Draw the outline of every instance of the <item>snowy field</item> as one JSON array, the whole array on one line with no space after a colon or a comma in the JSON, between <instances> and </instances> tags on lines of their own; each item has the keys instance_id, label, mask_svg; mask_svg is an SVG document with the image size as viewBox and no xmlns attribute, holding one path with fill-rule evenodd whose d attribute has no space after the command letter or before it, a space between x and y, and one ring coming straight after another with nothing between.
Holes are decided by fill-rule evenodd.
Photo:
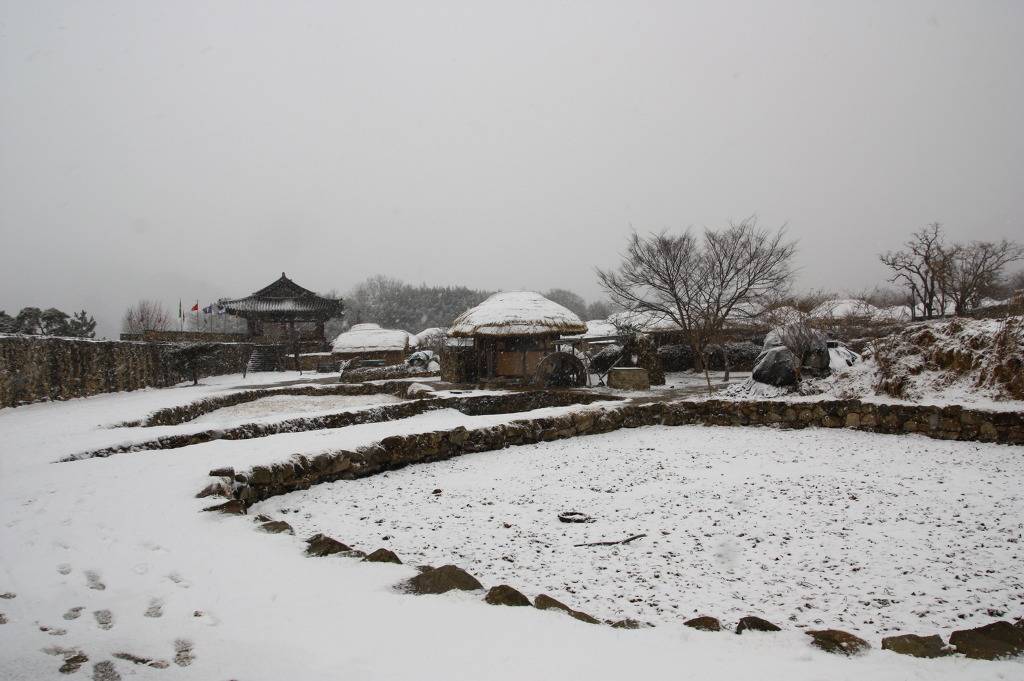
<instances>
[{"instance_id":1,"label":"snowy field","mask_svg":"<svg viewBox=\"0 0 1024 681\"><path fill-rule=\"evenodd\" d=\"M93 678L93 665L107 662L122 679L517 679L566 679L679 678L680 670L705 679L1018 679L1024 677L1024 661L988 663L961 659L915 660L876 649L857 659L838 658L811 648L805 635L785 620L780 634L717 634L690 630L651 608L649 618L661 626L635 632L592 626L555 613L489 606L473 593L415 597L395 592L394 585L416 574L413 567L362 563L342 557L311 559L303 555L302 528L296 536L262 534L249 517L229 517L199 512L210 500L193 498L216 465L243 467L320 449L359 446L393 433L511 420L532 414L469 417L448 409L394 422L130 454L66 463L51 463L67 454L193 427L111 428L113 424L144 417L154 410L298 376L256 375L205 379L202 386L131 392L0 410L0 638L0 678L21 680ZM637 429L612 436L570 440L557 449L520 448L441 465L468 465L477 472L432 485L445 491L421 504L474 504L456 512L468 516L485 500L515 519L512 490L525 489L530 476L511 474L513 460L543 452L583 464L570 445L619 443L642 465L656 429ZM617 535L618 528L678 532L688 525L661 527L661 509L642 508L620 493L623 504L606 504L581 496L597 523L557 529L580 534L583 540ZM1004 528L991 509L1020 467L1008 458L984 469L987 480L969 490L947 483L969 503L990 508L985 528ZM929 441L922 445L973 467L983 458L1008 457L1017 449L950 445ZM981 511L950 515L948 502L935 505L932 526L963 520L961 535L976 540L990 532L977 526ZM387 544L411 559L416 538L374 526L365 533L365 544ZM573 565L583 585L616 550L593 548ZM613 477L622 490L642 479L617 463L587 485L605 489ZM397 475L435 476L440 468L428 464L359 485L393 484ZM749 436L765 442L810 439L812 432L780 434L758 429ZM514 532L539 532L523 520L509 530L519 567L527 565L527 551L517 548ZM651 537L624 548L656 552L653 541L677 541L678 536L649 533ZM705 482L717 465L713 447L701 456L711 468L682 477ZM623 596L645 598L631 613L644 613L649 592L639 579ZM66 676L57 670L76 652L89 658L77 672ZM586 600L582 587L568 601L604 616L611 611ZM469 550L437 541L420 550L453 556ZM708 447L726 430L676 429L675 433L699 432ZM877 439L851 433L851 456ZM484 563L463 563L487 584L494 582ZM746 565L743 537L736 539L735 571ZM419 493L411 484L392 501L400 507ZM769 542L769 525L750 517L759 537ZM166 669L136 664L125 655L166 663ZM513 582L529 591L531 576L519 569ZM681 614L702 606L689 597L678 600ZM956 594L977 593L985 583L971 580ZM706 609L724 618L732 612L722 601ZM557 473L546 467L551 483L576 471L571 467ZM497 532L481 521L478 535L486 540ZM725 502L708 498L703 509L711 513ZM534 494L546 509L556 509L539 491ZM658 583L650 570L641 575L649 585ZM350 517L336 508L331 523ZM634 519L612 511L632 507ZM355 528L344 538L363 543ZM830 430L821 443L839 442ZM284 514L298 525L303 514ZM569 580L559 576L551 591ZM922 634L935 629L922 621ZM939 483L922 469L920 477ZM826 575L810 575L816 585Z\"/></svg>"},{"instance_id":2,"label":"snowy field","mask_svg":"<svg viewBox=\"0 0 1024 681\"><path fill-rule=\"evenodd\" d=\"M221 426L267 421L275 421L296 416L315 416L402 402L401 398L387 394L365 395L275 395L213 411L189 422L189 423Z\"/></svg>"},{"instance_id":3,"label":"snowy field","mask_svg":"<svg viewBox=\"0 0 1024 681\"><path fill-rule=\"evenodd\" d=\"M750 613L794 627L836 626L875 641L894 632L943 632L989 622L994 613L1024 614L1024 544L1024 469L1019 448L836 431L711 428L698 427L646 428L471 455L358 480L323 485L263 502L258 511L288 520L302 536L323 532L368 551L386 545L414 564L463 564L487 583L509 583L530 594L546 592L602 619L634 618L665 625L705 613L732 623ZM622 539L638 534L648 536L622 546L575 547L581 543ZM567 510L592 515L593 523L566 524L556 517Z\"/></svg>"}]
</instances>

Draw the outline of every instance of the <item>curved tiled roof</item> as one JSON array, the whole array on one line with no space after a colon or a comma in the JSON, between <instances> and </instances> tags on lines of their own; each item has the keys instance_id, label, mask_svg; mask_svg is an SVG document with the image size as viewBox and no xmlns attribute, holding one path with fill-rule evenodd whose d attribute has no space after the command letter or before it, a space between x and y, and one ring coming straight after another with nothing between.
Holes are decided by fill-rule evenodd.
<instances>
[{"instance_id":1,"label":"curved tiled roof","mask_svg":"<svg viewBox=\"0 0 1024 681\"><path fill-rule=\"evenodd\" d=\"M229 313L241 316L265 315L272 316L307 316L326 318L340 314L342 307L342 301L324 298L297 284L282 273L281 277L269 285L244 298L220 301L220 305Z\"/></svg>"}]
</instances>

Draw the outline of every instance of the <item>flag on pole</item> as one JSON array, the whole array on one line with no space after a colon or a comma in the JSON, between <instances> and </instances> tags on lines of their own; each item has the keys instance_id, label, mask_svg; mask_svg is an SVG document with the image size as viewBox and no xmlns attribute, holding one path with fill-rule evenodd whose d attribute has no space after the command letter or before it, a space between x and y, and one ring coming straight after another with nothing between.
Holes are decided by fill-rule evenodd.
<instances>
[{"instance_id":1,"label":"flag on pole","mask_svg":"<svg viewBox=\"0 0 1024 681\"><path fill-rule=\"evenodd\" d=\"M192 306L191 311L196 312L200 311L199 310L199 306L198 301Z\"/></svg>"},{"instance_id":2,"label":"flag on pole","mask_svg":"<svg viewBox=\"0 0 1024 681\"><path fill-rule=\"evenodd\" d=\"M184 318L182 301L179 298L179 319L183 319Z\"/></svg>"}]
</instances>

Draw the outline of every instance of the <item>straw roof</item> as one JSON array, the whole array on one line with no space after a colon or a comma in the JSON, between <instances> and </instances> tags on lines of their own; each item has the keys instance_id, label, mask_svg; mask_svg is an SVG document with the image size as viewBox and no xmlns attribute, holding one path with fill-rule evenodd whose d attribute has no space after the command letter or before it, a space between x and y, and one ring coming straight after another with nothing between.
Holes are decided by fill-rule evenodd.
<instances>
[{"instance_id":1,"label":"straw roof","mask_svg":"<svg viewBox=\"0 0 1024 681\"><path fill-rule=\"evenodd\" d=\"M407 351L410 341L410 334L404 330L384 329L377 324L365 323L355 325L345 332L336 337L333 343L332 351L338 353L373 352Z\"/></svg>"},{"instance_id":2,"label":"straw roof","mask_svg":"<svg viewBox=\"0 0 1024 681\"><path fill-rule=\"evenodd\" d=\"M587 331L581 335L570 337L574 339L585 339L589 338L613 336L618 335L618 331L614 324L606 320L589 320L585 322Z\"/></svg>"},{"instance_id":3,"label":"straw roof","mask_svg":"<svg viewBox=\"0 0 1024 681\"><path fill-rule=\"evenodd\" d=\"M566 308L535 292L527 291L508 291L494 294L478 305L460 315L454 322L449 330L449 335L457 337L490 336L519 336L584 333L587 328L579 317Z\"/></svg>"}]
</instances>

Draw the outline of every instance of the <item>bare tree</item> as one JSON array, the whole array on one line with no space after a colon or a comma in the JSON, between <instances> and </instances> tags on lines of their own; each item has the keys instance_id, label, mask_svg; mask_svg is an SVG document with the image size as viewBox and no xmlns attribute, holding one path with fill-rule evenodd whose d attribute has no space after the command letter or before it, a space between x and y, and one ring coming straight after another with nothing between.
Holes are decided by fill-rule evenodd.
<instances>
[{"instance_id":1,"label":"bare tree","mask_svg":"<svg viewBox=\"0 0 1024 681\"><path fill-rule=\"evenodd\" d=\"M917 319L918 303L925 317L931 319L936 313L936 302L943 306L940 312L944 312L944 301L941 283L946 275L945 271L948 264L948 253L944 246L944 238L941 223L932 223L912 235L903 250L881 254L880 261L893 271L889 282L900 283L906 286L912 299L911 310L911 319Z\"/></svg>"},{"instance_id":2,"label":"bare tree","mask_svg":"<svg viewBox=\"0 0 1024 681\"><path fill-rule=\"evenodd\" d=\"M1004 269L1009 264L1024 258L1024 247L1004 239L998 242L985 242L977 241L964 245L956 245L948 252L947 265L943 272L941 286L954 303L956 315L961 315L977 305L981 297L994 291L999 283Z\"/></svg>"},{"instance_id":3,"label":"bare tree","mask_svg":"<svg viewBox=\"0 0 1024 681\"><path fill-rule=\"evenodd\" d=\"M785 325L779 331L779 340L781 344L792 352L796 359L795 370L798 381L802 380L801 371L808 354L822 346L822 334L810 326L805 318L799 321Z\"/></svg>"},{"instance_id":4,"label":"bare tree","mask_svg":"<svg viewBox=\"0 0 1024 681\"><path fill-rule=\"evenodd\" d=\"M132 334L140 334L148 330L159 331L165 331L171 329L171 318L163 304L158 301L144 299L131 306L126 310L122 322L122 332Z\"/></svg>"},{"instance_id":5,"label":"bare tree","mask_svg":"<svg viewBox=\"0 0 1024 681\"><path fill-rule=\"evenodd\" d=\"M710 390L711 386L705 354L706 347L720 340L726 320L754 316L763 308L766 300L779 296L788 289L792 274L790 263L795 250L795 243L785 241L785 228L772 233L757 227L755 217L716 231L708 228L699 238L689 231L676 235L663 232L641 238L634 231L617 270L597 270L599 281L614 303L632 311L651 314L670 319L681 328L701 364Z\"/></svg>"}]
</instances>

